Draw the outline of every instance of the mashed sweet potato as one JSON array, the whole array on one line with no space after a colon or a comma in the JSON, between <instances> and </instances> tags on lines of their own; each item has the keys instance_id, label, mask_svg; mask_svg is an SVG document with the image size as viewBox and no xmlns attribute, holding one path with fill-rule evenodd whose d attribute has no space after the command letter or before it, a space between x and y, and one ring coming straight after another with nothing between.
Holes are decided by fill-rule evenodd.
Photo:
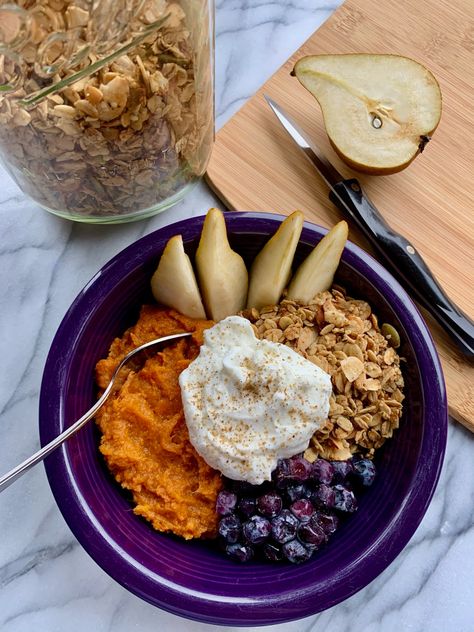
<instances>
[{"instance_id":1,"label":"mashed sweet potato","mask_svg":"<svg viewBox=\"0 0 474 632\"><path fill-rule=\"evenodd\" d=\"M184 331L196 331L195 335L172 345L149 359L138 373L125 369L122 384L111 400L104 405L96 419L102 433L100 449L117 481L125 488L131 490L136 504L134 512L150 521L156 530L175 533L185 539L215 536L217 527L215 508L216 497L222 486L220 473L210 468L192 447L185 422L178 379L179 375L199 353L203 330L212 326L213 322L188 318L173 310L147 305L142 308L138 322L113 342L107 358L99 361L96 367L96 379L100 388L105 388L118 362L133 348L151 339Z\"/></svg>"}]
</instances>

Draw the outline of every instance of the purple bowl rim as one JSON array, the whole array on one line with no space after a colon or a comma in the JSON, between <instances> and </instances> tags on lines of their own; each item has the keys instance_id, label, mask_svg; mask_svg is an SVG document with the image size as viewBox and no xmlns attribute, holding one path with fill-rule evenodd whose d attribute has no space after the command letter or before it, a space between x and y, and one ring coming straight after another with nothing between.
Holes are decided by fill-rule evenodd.
<instances>
[{"instance_id":1,"label":"purple bowl rim","mask_svg":"<svg viewBox=\"0 0 474 632\"><path fill-rule=\"evenodd\" d=\"M405 514L402 528L393 535L388 552L380 539L364 559L364 570L358 577L358 581L349 587L344 586L314 604L309 599L311 587L295 596L291 592L240 604L238 600L218 601L197 597L183 590L160 585L161 594L156 594L157 584L132 567L107 541L102 548L97 546L97 528L80 503L70 476L64 447L59 449L44 461L48 481L58 506L67 524L84 549L105 572L128 590L150 603L176 615L213 624L242 626L275 624L309 616L333 606L364 588L392 563L414 534L430 503L440 476L447 442L448 414L445 385L440 361L431 335L418 309L400 284L380 263L354 243L348 241L343 256L344 261L350 266L357 260L357 269L380 290L382 285L386 298L402 321L411 322L410 339L416 351L426 401L431 402L423 431L420 453L425 455L423 485L412 486L401 509ZM107 277L118 266L121 276L135 268L138 263L136 253L148 253L157 237L168 238L180 231L203 222L204 216L186 219L160 228L132 243L107 262L80 291L63 318L52 342L45 364L40 392L39 411L39 426L41 446L49 440L48 419L50 402L58 398L58 365L67 365L68 359L61 351L74 330L78 336L86 313L80 308L85 297L90 301L100 297L104 286L109 289L115 285L114 275ZM242 232L256 231L255 222L281 223L283 215L254 211L239 211L225 213L227 225ZM328 231L325 227L305 221L301 241L311 241ZM292 616L284 616L284 606L291 604ZM294 616L295 602L302 601L301 610ZM244 616L241 608L247 609Z\"/></svg>"}]
</instances>

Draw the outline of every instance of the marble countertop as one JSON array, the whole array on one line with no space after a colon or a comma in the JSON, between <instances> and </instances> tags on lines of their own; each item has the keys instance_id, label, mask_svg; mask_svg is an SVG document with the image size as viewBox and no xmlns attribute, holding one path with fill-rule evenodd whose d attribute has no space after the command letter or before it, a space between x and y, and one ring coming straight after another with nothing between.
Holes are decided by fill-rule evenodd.
<instances>
[{"instance_id":1,"label":"marble countertop","mask_svg":"<svg viewBox=\"0 0 474 632\"><path fill-rule=\"evenodd\" d=\"M181 218L201 214L218 202L203 183L178 206L148 221L120 226L93 227L60 220L42 211L20 191L0 167L0 339L2 362L0 386L0 472L6 471L39 448L37 417L38 397L43 366L52 339L63 316L76 294L108 259L141 236ZM110 579L81 548L59 514L41 465L0 495L0 629L4 632L118 632L168 630L175 632L233 630L181 619L144 603ZM304 620L268 627L273 632L317 631L340 632L351 630L367 632L474 632L474 479L473 436L451 421L447 453L440 482L428 512L409 544L392 565L365 589L330 610ZM330 14L338 4L337 0L273 0L217 0L216 79L217 125L218 129Z\"/></svg>"}]
</instances>

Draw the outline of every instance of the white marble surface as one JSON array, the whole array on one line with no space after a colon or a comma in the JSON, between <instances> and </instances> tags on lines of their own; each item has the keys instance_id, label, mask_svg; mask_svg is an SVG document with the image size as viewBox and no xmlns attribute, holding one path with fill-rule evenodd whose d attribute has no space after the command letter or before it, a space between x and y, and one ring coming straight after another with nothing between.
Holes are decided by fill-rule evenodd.
<instances>
[{"instance_id":1,"label":"white marble surface","mask_svg":"<svg viewBox=\"0 0 474 632\"><path fill-rule=\"evenodd\" d=\"M4 171L0 170L0 344L2 363L0 386L0 471L4 472L38 448L37 407L42 370L51 340L67 308L79 290L105 261L139 237L174 220L201 213L217 202L203 184L179 206L149 221L114 227L90 227L59 220L36 208L18 189ZM116 632L169 630L175 632L230 630L184 620L161 611L139 600L110 579L85 553L67 528L52 498L42 467L36 468L0 496L0 629L4 632ZM275 632L322 630L329 632L359 631L368 632L474 632L474 437L451 422L446 460L436 495L422 523L406 549L388 569L368 587L345 602L315 617L267 628ZM217 0L217 67L216 98L218 127L224 123L334 9L338 0L273 0Z\"/></svg>"}]
</instances>

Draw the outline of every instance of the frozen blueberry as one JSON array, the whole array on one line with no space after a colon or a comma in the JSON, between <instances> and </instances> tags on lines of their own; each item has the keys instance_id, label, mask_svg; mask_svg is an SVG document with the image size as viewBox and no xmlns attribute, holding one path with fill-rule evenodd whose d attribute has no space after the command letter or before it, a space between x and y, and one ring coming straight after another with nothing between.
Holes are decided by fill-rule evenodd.
<instances>
[{"instance_id":1,"label":"frozen blueberry","mask_svg":"<svg viewBox=\"0 0 474 632\"><path fill-rule=\"evenodd\" d=\"M297 455L289 458L289 465L290 475L292 479L298 482L307 480L311 472L312 467L310 463L301 455Z\"/></svg>"},{"instance_id":2,"label":"frozen blueberry","mask_svg":"<svg viewBox=\"0 0 474 632\"><path fill-rule=\"evenodd\" d=\"M252 497L244 497L239 500L237 505L237 509L241 512L242 515L248 518L256 513L256 499Z\"/></svg>"},{"instance_id":3,"label":"frozen blueberry","mask_svg":"<svg viewBox=\"0 0 474 632\"><path fill-rule=\"evenodd\" d=\"M257 507L259 512L264 516L271 518L279 514L283 506L283 502L281 496L275 492L269 492L257 498Z\"/></svg>"},{"instance_id":4,"label":"frozen blueberry","mask_svg":"<svg viewBox=\"0 0 474 632\"><path fill-rule=\"evenodd\" d=\"M313 491L310 497L311 501L317 506L325 508L330 508L334 507L335 499L335 492L333 488L325 484L319 484Z\"/></svg>"},{"instance_id":5,"label":"frozen blueberry","mask_svg":"<svg viewBox=\"0 0 474 632\"><path fill-rule=\"evenodd\" d=\"M371 460L364 458L353 461L353 478L364 487L369 487L373 482L375 478L376 473L376 469L374 464Z\"/></svg>"},{"instance_id":6,"label":"frozen blueberry","mask_svg":"<svg viewBox=\"0 0 474 632\"><path fill-rule=\"evenodd\" d=\"M223 517L232 514L235 509L237 502L237 495L230 491L224 490L218 493L216 504L216 511L219 516Z\"/></svg>"},{"instance_id":7,"label":"frozen blueberry","mask_svg":"<svg viewBox=\"0 0 474 632\"><path fill-rule=\"evenodd\" d=\"M293 563L300 563L305 561L309 559L312 554L312 550L306 546L298 540L295 539L283 544L282 549L283 554L287 560Z\"/></svg>"},{"instance_id":8,"label":"frozen blueberry","mask_svg":"<svg viewBox=\"0 0 474 632\"><path fill-rule=\"evenodd\" d=\"M321 546L326 540L326 534L316 520L311 519L309 522L301 524L298 529L297 534L299 539L304 543L313 545L317 547Z\"/></svg>"},{"instance_id":9,"label":"frozen blueberry","mask_svg":"<svg viewBox=\"0 0 474 632\"><path fill-rule=\"evenodd\" d=\"M235 493L239 496L248 495L252 495L254 486L249 483L245 481L234 480L230 479L226 479L225 486L231 491Z\"/></svg>"},{"instance_id":10,"label":"frozen blueberry","mask_svg":"<svg viewBox=\"0 0 474 632\"><path fill-rule=\"evenodd\" d=\"M271 532L271 525L269 520L263 516L255 515L243 523L243 534L248 543L255 544L261 544L267 539Z\"/></svg>"},{"instance_id":11,"label":"frozen blueberry","mask_svg":"<svg viewBox=\"0 0 474 632\"><path fill-rule=\"evenodd\" d=\"M287 509L283 509L279 515L272 519L271 524L271 531L273 539L277 542L283 544L295 538L299 523L298 519Z\"/></svg>"},{"instance_id":12,"label":"frozen blueberry","mask_svg":"<svg viewBox=\"0 0 474 632\"><path fill-rule=\"evenodd\" d=\"M274 543L266 542L263 546L263 553L266 558L271 561L280 561L284 558L280 547Z\"/></svg>"},{"instance_id":13,"label":"frozen blueberry","mask_svg":"<svg viewBox=\"0 0 474 632\"><path fill-rule=\"evenodd\" d=\"M222 518L219 523L218 530L219 533L224 539L228 544L233 544L237 542L240 536L242 527L241 522L238 517L233 514Z\"/></svg>"},{"instance_id":14,"label":"frozen blueberry","mask_svg":"<svg viewBox=\"0 0 474 632\"><path fill-rule=\"evenodd\" d=\"M291 503L302 498L307 498L310 496L311 492L310 488L306 484L302 483L293 483L288 485L285 491L286 495L286 499Z\"/></svg>"},{"instance_id":15,"label":"frozen blueberry","mask_svg":"<svg viewBox=\"0 0 474 632\"><path fill-rule=\"evenodd\" d=\"M353 492L347 489L341 485L337 485L334 487L335 495L335 500L334 507L339 510L343 512L351 513L357 510L357 502Z\"/></svg>"},{"instance_id":16,"label":"frozen blueberry","mask_svg":"<svg viewBox=\"0 0 474 632\"><path fill-rule=\"evenodd\" d=\"M294 516L302 522L308 521L314 512L314 507L310 500L306 499L299 499L291 504L290 509Z\"/></svg>"},{"instance_id":17,"label":"frozen blueberry","mask_svg":"<svg viewBox=\"0 0 474 632\"><path fill-rule=\"evenodd\" d=\"M276 469L272 472L272 478L275 484L278 489L284 489L288 484L292 482L290 467L289 463L289 459L279 459L277 465Z\"/></svg>"},{"instance_id":18,"label":"frozen blueberry","mask_svg":"<svg viewBox=\"0 0 474 632\"><path fill-rule=\"evenodd\" d=\"M339 518L334 514L325 513L321 512L317 512L313 517L312 520L315 519L318 525L322 528L326 535L330 535L335 532L339 525Z\"/></svg>"},{"instance_id":19,"label":"frozen blueberry","mask_svg":"<svg viewBox=\"0 0 474 632\"><path fill-rule=\"evenodd\" d=\"M254 551L252 547L247 544L236 543L232 544L228 544L225 549L228 556L237 561L242 562L246 562L250 560L254 555Z\"/></svg>"},{"instance_id":20,"label":"frozen blueberry","mask_svg":"<svg viewBox=\"0 0 474 632\"><path fill-rule=\"evenodd\" d=\"M318 459L313 462L311 469L311 477L315 482L322 483L328 485L332 482L334 474L334 467L332 463L326 460L322 459Z\"/></svg>"},{"instance_id":21,"label":"frozen blueberry","mask_svg":"<svg viewBox=\"0 0 474 632\"><path fill-rule=\"evenodd\" d=\"M332 461L331 463L334 469L333 484L345 484L353 471L353 465L351 460L347 460L345 461Z\"/></svg>"}]
</instances>

